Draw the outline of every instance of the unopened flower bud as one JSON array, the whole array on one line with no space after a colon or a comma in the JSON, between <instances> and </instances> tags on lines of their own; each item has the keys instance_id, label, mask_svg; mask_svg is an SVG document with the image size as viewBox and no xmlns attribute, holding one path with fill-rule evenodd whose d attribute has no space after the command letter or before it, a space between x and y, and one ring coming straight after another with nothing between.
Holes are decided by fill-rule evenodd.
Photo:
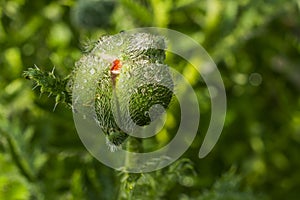
<instances>
[{"instance_id":1,"label":"unopened flower bud","mask_svg":"<svg viewBox=\"0 0 300 200\"><path fill-rule=\"evenodd\" d=\"M164 64L165 54L165 42L163 37L146 33L128 33L124 32L114 35L101 37L89 53L85 54L76 64L74 72L74 77L81 82L87 82L87 84L82 84L84 91L93 85L90 84L96 84L95 94L93 99L86 97L82 103L88 105L91 99L95 102L96 119L100 127L107 137L109 144L116 146L120 146L126 139L130 133L137 126L144 126L149 124L163 113L163 109L155 109L155 105L159 105L165 109L167 108L173 95L173 81L168 66ZM80 86L74 84L73 90Z\"/></svg>"}]
</instances>

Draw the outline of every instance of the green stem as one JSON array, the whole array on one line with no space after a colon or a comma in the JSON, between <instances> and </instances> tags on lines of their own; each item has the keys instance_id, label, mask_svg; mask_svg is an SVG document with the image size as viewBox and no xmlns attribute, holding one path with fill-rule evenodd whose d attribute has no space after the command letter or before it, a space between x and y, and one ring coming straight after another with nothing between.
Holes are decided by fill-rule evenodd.
<instances>
[{"instance_id":1,"label":"green stem","mask_svg":"<svg viewBox=\"0 0 300 200\"><path fill-rule=\"evenodd\" d=\"M131 136L129 136L127 140L126 147L127 152L125 163L126 171L131 169L133 167L137 165L138 163L137 157L133 154L131 153L134 152L139 153L143 151L142 140L140 138L136 138Z\"/></svg>"},{"instance_id":2,"label":"green stem","mask_svg":"<svg viewBox=\"0 0 300 200\"><path fill-rule=\"evenodd\" d=\"M120 187L119 200L124 199L125 196L127 200L129 200L133 199L133 193L135 185L135 184L140 177L141 177L141 173L129 173L128 171L137 165L138 165L138 162L137 157L131 152L142 152L143 150L142 141L140 138L136 138L131 136L129 136L126 143L126 149L128 153L127 153L125 161L125 168L123 174L124 177ZM123 194L124 194L126 195L122 195Z\"/></svg>"}]
</instances>

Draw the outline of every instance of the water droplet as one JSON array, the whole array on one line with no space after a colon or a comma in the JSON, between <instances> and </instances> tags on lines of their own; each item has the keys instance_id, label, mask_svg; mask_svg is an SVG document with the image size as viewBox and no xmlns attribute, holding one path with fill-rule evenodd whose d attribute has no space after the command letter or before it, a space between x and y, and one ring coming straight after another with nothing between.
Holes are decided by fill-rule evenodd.
<instances>
[{"instance_id":1,"label":"water droplet","mask_svg":"<svg viewBox=\"0 0 300 200\"><path fill-rule=\"evenodd\" d=\"M149 72L145 72L144 75L145 78L148 79L150 78L150 73Z\"/></svg>"},{"instance_id":2,"label":"water droplet","mask_svg":"<svg viewBox=\"0 0 300 200\"><path fill-rule=\"evenodd\" d=\"M157 66L157 65L152 64L149 66L150 70L154 70Z\"/></svg>"},{"instance_id":3,"label":"water droplet","mask_svg":"<svg viewBox=\"0 0 300 200\"><path fill-rule=\"evenodd\" d=\"M127 79L130 79L131 78L131 74L129 73L127 73L126 76Z\"/></svg>"},{"instance_id":4,"label":"water droplet","mask_svg":"<svg viewBox=\"0 0 300 200\"><path fill-rule=\"evenodd\" d=\"M90 74L93 75L94 75L96 71L95 70L93 67L90 71Z\"/></svg>"},{"instance_id":5,"label":"water droplet","mask_svg":"<svg viewBox=\"0 0 300 200\"><path fill-rule=\"evenodd\" d=\"M162 76L159 74L158 74L153 78L158 82L160 82L162 80Z\"/></svg>"},{"instance_id":6,"label":"water droplet","mask_svg":"<svg viewBox=\"0 0 300 200\"><path fill-rule=\"evenodd\" d=\"M122 39L121 35L118 35L116 38L115 42L116 46L121 46L123 43L123 37Z\"/></svg>"}]
</instances>

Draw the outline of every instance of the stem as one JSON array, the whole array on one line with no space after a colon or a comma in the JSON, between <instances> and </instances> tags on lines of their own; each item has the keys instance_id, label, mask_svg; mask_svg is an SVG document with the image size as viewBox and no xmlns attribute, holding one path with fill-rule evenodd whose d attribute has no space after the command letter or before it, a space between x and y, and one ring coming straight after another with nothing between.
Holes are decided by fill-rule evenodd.
<instances>
[{"instance_id":1,"label":"stem","mask_svg":"<svg viewBox=\"0 0 300 200\"><path fill-rule=\"evenodd\" d=\"M138 164L138 161L134 153L133 155L132 152L134 152L139 153L143 151L142 140L140 138L136 138L131 136L129 136L127 140L126 147L127 152L128 152L126 156L125 164L126 172L129 168L130 169Z\"/></svg>"},{"instance_id":2,"label":"stem","mask_svg":"<svg viewBox=\"0 0 300 200\"><path fill-rule=\"evenodd\" d=\"M123 173L123 177L120 188L119 195L118 199L120 200L126 198L126 200L130 200L133 199L133 193L135 185L135 184L140 177L141 177L141 173L129 173L128 171L139 163L136 157L132 152L137 152L135 153L142 152L143 150L142 141L140 138L136 138L131 136L129 136L126 143L126 149L128 153L127 153L125 161L125 168Z\"/></svg>"}]
</instances>

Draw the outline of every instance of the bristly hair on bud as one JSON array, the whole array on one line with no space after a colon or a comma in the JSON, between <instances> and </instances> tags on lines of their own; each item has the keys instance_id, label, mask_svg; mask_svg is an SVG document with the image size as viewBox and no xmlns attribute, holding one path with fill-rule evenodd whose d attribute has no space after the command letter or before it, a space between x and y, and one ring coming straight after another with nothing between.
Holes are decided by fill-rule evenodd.
<instances>
[{"instance_id":1,"label":"bristly hair on bud","mask_svg":"<svg viewBox=\"0 0 300 200\"><path fill-rule=\"evenodd\" d=\"M171 101L173 94L173 81L167 65L164 64L166 46L164 37L147 33L136 33L120 32L119 34L102 36L94 45L92 50L86 54L76 63L76 67L72 73L77 76L85 76L80 80L97 80L96 91L94 99L97 123L107 137L107 142L111 150L118 150L127 138L130 131L133 131L135 126L143 126L147 125L161 115L162 111L153 112L151 116L149 111L154 105L158 104L166 109Z\"/></svg>"}]
</instances>

